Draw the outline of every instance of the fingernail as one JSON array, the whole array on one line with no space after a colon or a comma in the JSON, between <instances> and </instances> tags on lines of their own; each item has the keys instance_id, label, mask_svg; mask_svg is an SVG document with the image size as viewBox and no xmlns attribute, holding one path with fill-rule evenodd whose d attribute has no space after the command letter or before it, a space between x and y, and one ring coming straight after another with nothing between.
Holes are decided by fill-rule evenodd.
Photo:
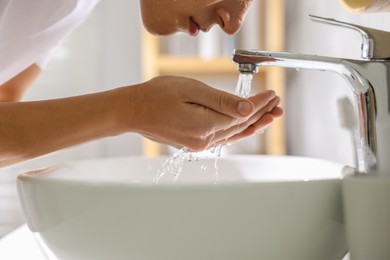
<instances>
[{"instance_id":1,"label":"fingernail","mask_svg":"<svg viewBox=\"0 0 390 260\"><path fill-rule=\"evenodd\" d=\"M238 113L242 115L243 116L247 116L252 112L252 108L251 104L247 101L241 101L238 103L238 107L237 109Z\"/></svg>"}]
</instances>

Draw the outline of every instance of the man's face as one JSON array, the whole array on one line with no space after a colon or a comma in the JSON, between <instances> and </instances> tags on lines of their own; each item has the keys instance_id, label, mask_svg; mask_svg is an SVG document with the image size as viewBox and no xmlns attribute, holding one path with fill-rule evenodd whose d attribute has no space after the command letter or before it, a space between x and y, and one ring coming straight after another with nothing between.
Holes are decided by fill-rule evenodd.
<instances>
[{"instance_id":1,"label":"man's face","mask_svg":"<svg viewBox=\"0 0 390 260\"><path fill-rule=\"evenodd\" d=\"M144 25L149 32L158 35L168 35L179 31L188 33L193 36L197 35L200 31L208 31L214 25L218 25L228 34L234 34L240 28L243 21L249 8L252 4L254 0L140 0L141 5L142 17Z\"/></svg>"}]
</instances>

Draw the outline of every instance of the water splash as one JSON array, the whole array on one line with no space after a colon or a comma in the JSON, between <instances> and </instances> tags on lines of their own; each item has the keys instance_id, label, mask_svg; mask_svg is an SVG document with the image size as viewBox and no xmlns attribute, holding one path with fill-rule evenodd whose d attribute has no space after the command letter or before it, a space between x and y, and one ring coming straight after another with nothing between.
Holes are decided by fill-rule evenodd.
<instances>
[{"instance_id":1,"label":"water splash","mask_svg":"<svg viewBox=\"0 0 390 260\"><path fill-rule=\"evenodd\" d=\"M153 183L156 185L160 184L161 179L168 176L172 176L172 183L176 183L181 175L186 161L196 163L200 161L199 156L207 158L213 157L215 160L214 166L215 170L215 179L214 183L217 184L219 180L219 171L218 158L221 158L223 145L218 145L217 147L211 148L205 152L211 153L206 155L204 153L201 155L191 152L187 148L183 148L174 153L173 155L166 159L162 166L158 170L156 175L153 179ZM200 163L199 166L200 171L206 172L207 167L204 163Z\"/></svg>"},{"instance_id":2,"label":"water splash","mask_svg":"<svg viewBox=\"0 0 390 260\"><path fill-rule=\"evenodd\" d=\"M219 145L218 145L215 151L215 160L214 164L215 174L215 184L218 184L219 182L219 158L221 157L222 153L222 148L225 146L221 144Z\"/></svg>"},{"instance_id":3,"label":"water splash","mask_svg":"<svg viewBox=\"0 0 390 260\"><path fill-rule=\"evenodd\" d=\"M154 177L153 182L154 184L158 184L161 179L162 178L167 175L173 176L173 182L177 182L182 172L185 160L190 161L197 161L200 159L198 157L194 156L194 154L187 149L189 148L182 148L175 153L164 162L162 166L158 171L156 176ZM241 97L246 98L250 96L252 79L253 79L253 74L249 73L240 73L235 92L235 94ZM214 166L215 170L215 184L219 184L219 159L222 155L222 150L225 145L220 144L207 150L214 156L215 160ZM205 171L207 167L203 164L200 164L200 171ZM202 136L200 140L206 140L207 136Z\"/></svg>"},{"instance_id":4,"label":"water splash","mask_svg":"<svg viewBox=\"0 0 390 260\"><path fill-rule=\"evenodd\" d=\"M190 152L189 153L187 148L183 148L179 150L165 161L162 166L158 171L156 176L154 177L153 182L154 184L158 184L161 179L162 178L166 175L169 174L173 176L173 182L176 182L180 176L181 173L183 169L184 160L187 158L187 161L192 156Z\"/></svg>"}]
</instances>

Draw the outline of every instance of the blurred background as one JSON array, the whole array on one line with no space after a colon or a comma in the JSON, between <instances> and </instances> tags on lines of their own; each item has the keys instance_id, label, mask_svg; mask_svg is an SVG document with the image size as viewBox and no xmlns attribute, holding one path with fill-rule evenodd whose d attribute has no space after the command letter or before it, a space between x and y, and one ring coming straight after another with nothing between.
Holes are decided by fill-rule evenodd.
<instances>
[{"instance_id":1,"label":"blurred background","mask_svg":"<svg viewBox=\"0 0 390 260\"><path fill-rule=\"evenodd\" d=\"M361 37L355 32L337 27L311 22L307 15L313 14L384 30L390 31L390 14L352 14L346 11L338 0L326 1L296 0L292 1L272 0L257 0L250 13L241 31L233 37L223 36L219 28L215 28L207 35L202 33L196 37L179 34L157 40L144 32L140 18L138 1L117 0L113 1L101 1L87 21L73 32L53 54L53 57L41 77L29 91L24 100L36 100L78 95L138 83L158 74L174 74L194 77L214 87L234 92L238 77L235 67L230 61L231 52L234 48L271 49L293 52L360 59ZM337 100L344 97L351 97L351 91L342 78L334 74L316 71L303 71L287 70L274 73L266 71L259 74L253 84L253 92L267 88L271 89L276 88L282 97L285 114L284 118L277 122L277 126L268 130L263 136L256 136L228 147L225 152L229 154L253 154L257 153L284 154L320 158L350 165L354 163L351 137L348 131L341 127L337 105ZM24 171L69 161L100 157L129 156L162 153L171 153L172 149L148 143L140 135L128 133L124 135L93 142L74 147L14 166L0 169L0 237L24 223L16 193L15 176ZM276 2L272 10L265 6L265 2ZM268 80L264 80L268 74L273 74Z\"/></svg>"}]
</instances>

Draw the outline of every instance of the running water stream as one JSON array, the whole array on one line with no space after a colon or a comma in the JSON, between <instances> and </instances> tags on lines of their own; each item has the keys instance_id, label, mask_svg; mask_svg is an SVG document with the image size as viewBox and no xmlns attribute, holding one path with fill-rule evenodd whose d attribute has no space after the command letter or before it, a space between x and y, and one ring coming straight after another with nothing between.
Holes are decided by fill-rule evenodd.
<instances>
[{"instance_id":1,"label":"running water stream","mask_svg":"<svg viewBox=\"0 0 390 260\"><path fill-rule=\"evenodd\" d=\"M158 171L156 176L154 177L153 182L154 184L158 184L162 177L168 174L173 176L173 182L176 182L179 178L182 171L185 160L190 161L198 161L199 159L194 154L184 147L176 152L165 161L162 166ZM251 84L253 77L253 73L240 73L235 92L236 95L247 99L250 95L251 89ZM218 160L222 154L222 149L224 145L221 144L208 150L215 158L214 169L215 167L215 184L218 184L219 180L219 165ZM200 167L201 171L205 169L205 166L202 164Z\"/></svg>"},{"instance_id":2,"label":"running water stream","mask_svg":"<svg viewBox=\"0 0 390 260\"><path fill-rule=\"evenodd\" d=\"M253 74L251 73L240 73L235 92L236 95L244 98L248 98L250 96L252 79L253 79Z\"/></svg>"}]
</instances>

